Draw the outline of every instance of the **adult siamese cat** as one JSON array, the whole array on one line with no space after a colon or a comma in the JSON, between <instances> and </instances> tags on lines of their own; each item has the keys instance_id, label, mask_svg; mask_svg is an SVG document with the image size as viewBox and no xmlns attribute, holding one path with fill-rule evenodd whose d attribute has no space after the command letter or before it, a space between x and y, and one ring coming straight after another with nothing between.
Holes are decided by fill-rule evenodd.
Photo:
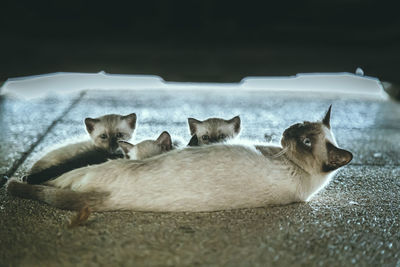
<instances>
[{"instance_id":1,"label":"adult siamese cat","mask_svg":"<svg viewBox=\"0 0 400 267\"><path fill-rule=\"evenodd\" d=\"M48 183L53 186L31 185L11 180L8 184L8 192L15 196L39 200L62 209L77 210L88 208L94 211L128 210L164 212L199 212L264 206L270 204L286 204L294 202L308 201L311 197L327 184L337 169L349 163L352 159L351 153L338 147L329 124L331 109L330 107L322 122L305 122L292 125L284 131L281 141L281 147L265 146L251 146L220 144L175 150L149 159L138 161L120 159L71 171Z\"/></svg>"},{"instance_id":2,"label":"adult siamese cat","mask_svg":"<svg viewBox=\"0 0 400 267\"><path fill-rule=\"evenodd\" d=\"M102 163L110 159L122 158L123 154L119 150L118 140L129 140L134 132L136 125L136 114L133 113L126 116L111 114L95 118L86 118L84 121L86 129L90 136L90 140L67 145L49 152L35 163L29 172L29 174L23 178L28 184L39 184L56 177L71 170L90 165Z\"/></svg>"},{"instance_id":3,"label":"adult siamese cat","mask_svg":"<svg viewBox=\"0 0 400 267\"><path fill-rule=\"evenodd\" d=\"M240 130L241 123L239 115L229 120L225 120L220 118L210 118L203 121L200 121L193 118L188 118L188 122L190 131L192 137L188 145L189 146L195 146L211 144L226 141L226 140L235 138L239 134Z\"/></svg>"}]
</instances>

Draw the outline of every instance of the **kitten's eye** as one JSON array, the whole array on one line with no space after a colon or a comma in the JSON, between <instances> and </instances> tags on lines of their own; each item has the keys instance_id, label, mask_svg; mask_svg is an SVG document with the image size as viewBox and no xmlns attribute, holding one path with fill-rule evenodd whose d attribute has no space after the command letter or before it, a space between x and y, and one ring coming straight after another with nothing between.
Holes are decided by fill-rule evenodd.
<instances>
[{"instance_id":1,"label":"kitten's eye","mask_svg":"<svg viewBox=\"0 0 400 267\"><path fill-rule=\"evenodd\" d=\"M122 138L123 137L123 133L119 132L118 132L116 136L118 138Z\"/></svg>"},{"instance_id":2,"label":"kitten's eye","mask_svg":"<svg viewBox=\"0 0 400 267\"><path fill-rule=\"evenodd\" d=\"M105 134L101 134L100 137L102 139L107 139L107 135Z\"/></svg>"},{"instance_id":3,"label":"kitten's eye","mask_svg":"<svg viewBox=\"0 0 400 267\"><path fill-rule=\"evenodd\" d=\"M223 134L220 134L218 137L218 139L224 139L227 137Z\"/></svg>"},{"instance_id":4,"label":"kitten's eye","mask_svg":"<svg viewBox=\"0 0 400 267\"><path fill-rule=\"evenodd\" d=\"M204 140L208 140L209 138L209 136L207 135L203 135L202 138Z\"/></svg>"},{"instance_id":5,"label":"kitten's eye","mask_svg":"<svg viewBox=\"0 0 400 267\"><path fill-rule=\"evenodd\" d=\"M311 140L309 138L305 138L304 140L303 138L303 144L309 147L311 147Z\"/></svg>"}]
</instances>

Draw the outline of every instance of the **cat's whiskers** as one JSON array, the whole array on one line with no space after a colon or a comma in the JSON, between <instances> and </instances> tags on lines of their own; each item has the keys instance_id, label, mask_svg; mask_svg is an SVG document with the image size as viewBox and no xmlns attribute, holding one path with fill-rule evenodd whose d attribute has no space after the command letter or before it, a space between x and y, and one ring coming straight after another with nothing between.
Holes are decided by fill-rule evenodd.
<instances>
[{"instance_id":1,"label":"cat's whiskers","mask_svg":"<svg viewBox=\"0 0 400 267\"><path fill-rule=\"evenodd\" d=\"M283 148L280 152L279 152L272 156L273 158L277 158L283 155L288 151L288 147Z\"/></svg>"}]
</instances>

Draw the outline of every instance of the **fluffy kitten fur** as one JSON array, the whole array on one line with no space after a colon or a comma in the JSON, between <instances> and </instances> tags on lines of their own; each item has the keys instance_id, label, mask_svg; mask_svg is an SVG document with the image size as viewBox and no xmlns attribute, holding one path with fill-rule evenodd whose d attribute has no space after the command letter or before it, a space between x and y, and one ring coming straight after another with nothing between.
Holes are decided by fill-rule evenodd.
<instances>
[{"instance_id":1,"label":"fluffy kitten fur","mask_svg":"<svg viewBox=\"0 0 400 267\"><path fill-rule=\"evenodd\" d=\"M188 118L188 122L190 131L192 137L188 145L188 146L192 146L205 145L219 142L223 142L229 139L235 138L239 134L241 123L240 118L241 117L237 116L229 120L225 120L220 118L210 118L203 121L200 121L193 118Z\"/></svg>"},{"instance_id":2,"label":"fluffy kitten fur","mask_svg":"<svg viewBox=\"0 0 400 267\"><path fill-rule=\"evenodd\" d=\"M120 146L124 152L125 158L133 160L141 160L155 156L171 150L172 148L172 142L170 134L165 131L155 140L145 140L135 145L132 144L126 141L119 141Z\"/></svg>"},{"instance_id":3,"label":"fluffy kitten fur","mask_svg":"<svg viewBox=\"0 0 400 267\"><path fill-rule=\"evenodd\" d=\"M70 170L85 166L104 162L108 159L122 158L122 154L118 150L119 146L117 141L122 140L128 140L131 138L136 126L136 114L133 113L126 116L111 114L96 118L85 118L85 123L86 129L90 136L91 140L70 144L54 150L48 153L34 164L29 173L24 179L31 184L38 184L60 175Z\"/></svg>"},{"instance_id":4,"label":"fluffy kitten fur","mask_svg":"<svg viewBox=\"0 0 400 267\"><path fill-rule=\"evenodd\" d=\"M285 204L308 200L329 182L336 169L349 163L353 157L351 153L338 147L329 125L330 108L322 122L307 122L295 124L284 131L281 143L282 147L260 146L246 146L221 144L176 150L142 161L120 159L71 171L50 182L53 187L47 186L29 185L13 181L8 182L8 192L12 195L39 200L60 208L76 210L88 207L95 211L124 210L157 211L161 212L170 211L174 212L183 211L198 212L262 206L269 204Z\"/></svg>"}]
</instances>

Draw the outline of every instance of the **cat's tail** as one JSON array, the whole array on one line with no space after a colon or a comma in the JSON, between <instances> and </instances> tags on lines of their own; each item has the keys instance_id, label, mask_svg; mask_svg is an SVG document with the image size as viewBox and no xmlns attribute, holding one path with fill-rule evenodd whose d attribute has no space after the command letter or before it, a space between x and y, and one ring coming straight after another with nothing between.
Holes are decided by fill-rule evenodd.
<instances>
[{"instance_id":1,"label":"cat's tail","mask_svg":"<svg viewBox=\"0 0 400 267\"><path fill-rule=\"evenodd\" d=\"M7 184L7 192L12 195L23 198L37 200L58 208L68 210L82 211L86 208L93 210L101 210L102 205L109 195L107 192L79 192L68 189L62 189L54 187L41 185L32 185L19 182L15 180L10 180Z\"/></svg>"}]
</instances>

